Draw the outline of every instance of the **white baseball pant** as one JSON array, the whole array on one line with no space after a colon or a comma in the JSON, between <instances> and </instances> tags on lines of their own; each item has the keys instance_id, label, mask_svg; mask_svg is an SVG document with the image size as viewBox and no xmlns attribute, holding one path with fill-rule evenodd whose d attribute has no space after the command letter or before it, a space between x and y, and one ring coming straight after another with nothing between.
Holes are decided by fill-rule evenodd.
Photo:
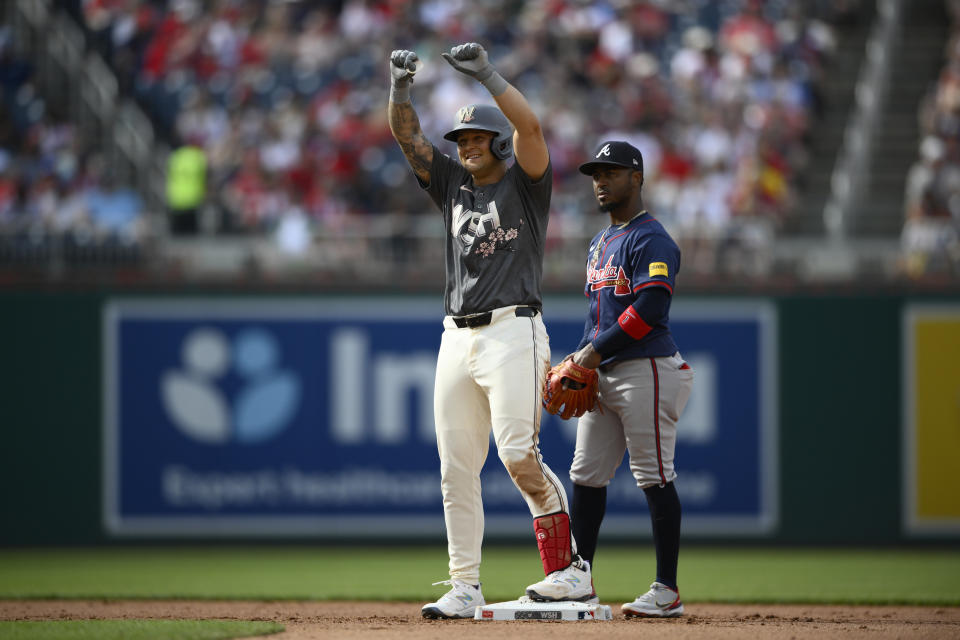
<instances>
[{"instance_id":1,"label":"white baseball pant","mask_svg":"<svg viewBox=\"0 0 960 640\"><path fill-rule=\"evenodd\" d=\"M541 394L550 359L549 341L541 316L518 317L514 305L493 310L490 323L476 328L458 328L451 316L445 317L435 383L434 406L438 450L441 463L441 484L448 543L450 577L473 584L478 582L484 524L480 474L487 456L491 429L500 459L523 496L533 517L559 512L569 512L565 491L560 481L543 461L538 438L541 413Z\"/></svg>"}]
</instances>

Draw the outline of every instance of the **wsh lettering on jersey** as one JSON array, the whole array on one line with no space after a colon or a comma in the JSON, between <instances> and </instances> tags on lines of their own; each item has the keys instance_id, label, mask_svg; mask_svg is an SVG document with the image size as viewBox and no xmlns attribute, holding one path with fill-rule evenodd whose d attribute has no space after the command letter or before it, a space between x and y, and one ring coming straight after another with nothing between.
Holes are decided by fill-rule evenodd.
<instances>
[{"instance_id":1,"label":"wsh lettering on jersey","mask_svg":"<svg viewBox=\"0 0 960 640\"><path fill-rule=\"evenodd\" d=\"M456 204L453 208L451 234L460 240L464 249L483 258L487 258L497 251L502 250L513 251L512 242L519 234L519 228L524 223L521 218L518 227L506 228L501 226L499 213L495 202L491 200L487 207L488 211L482 214L465 208L462 204Z\"/></svg>"},{"instance_id":2,"label":"wsh lettering on jersey","mask_svg":"<svg viewBox=\"0 0 960 640\"><path fill-rule=\"evenodd\" d=\"M488 235L500 226L500 217L495 201L490 201L487 207L487 212L482 214L465 208L462 204L455 204L452 213L452 220L451 233L467 246L473 243L475 238L481 238Z\"/></svg>"}]
</instances>

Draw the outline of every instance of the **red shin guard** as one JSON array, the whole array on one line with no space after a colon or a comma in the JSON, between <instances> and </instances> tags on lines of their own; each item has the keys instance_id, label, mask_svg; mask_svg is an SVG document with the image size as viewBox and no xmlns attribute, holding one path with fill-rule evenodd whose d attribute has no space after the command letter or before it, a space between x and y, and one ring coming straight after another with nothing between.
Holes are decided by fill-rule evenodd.
<instances>
[{"instance_id":1,"label":"red shin guard","mask_svg":"<svg viewBox=\"0 0 960 640\"><path fill-rule=\"evenodd\" d=\"M534 519L534 527L545 575L564 569L570 565L572 560L572 551L569 516L565 513L558 513L540 517Z\"/></svg>"}]
</instances>

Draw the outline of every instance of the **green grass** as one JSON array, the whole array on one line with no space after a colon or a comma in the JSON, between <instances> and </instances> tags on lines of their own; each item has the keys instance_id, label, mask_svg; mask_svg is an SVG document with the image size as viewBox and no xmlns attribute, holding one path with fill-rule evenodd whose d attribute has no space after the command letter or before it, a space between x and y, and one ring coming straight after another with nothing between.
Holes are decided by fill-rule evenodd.
<instances>
[{"instance_id":1,"label":"green grass","mask_svg":"<svg viewBox=\"0 0 960 640\"><path fill-rule=\"evenodd\" d=\"M73 549L0 549L0 598L161 598L184 599L368 600L427 601L442 593L446 587L430 585L447 577L446 547L410 548L268 547L111 548ZM681 550L679 583L685 602L908 604L960 606L960 550L746 549L742 548L690 547ZM604 602L628 601L647 588L654 577L655 563L650 545L634 547L603 547L596 557L595 585ZM533 544L525 548L493 546L485 549L482 570L483 590L487 601L515 599L543 573Z\"/></svg>"},{"instance_id":2,"label":"green grass","mask_svg":"<svg viewBox=\"0 0 960 640\"><path fill-rule=\"evenodd\" d=\"M67 621L0 621L0 638L7 640L215 640L271 634L283 631L283 626L275 623L261 622L206 620L71 620Z\"/></svg>"}]
</instances>

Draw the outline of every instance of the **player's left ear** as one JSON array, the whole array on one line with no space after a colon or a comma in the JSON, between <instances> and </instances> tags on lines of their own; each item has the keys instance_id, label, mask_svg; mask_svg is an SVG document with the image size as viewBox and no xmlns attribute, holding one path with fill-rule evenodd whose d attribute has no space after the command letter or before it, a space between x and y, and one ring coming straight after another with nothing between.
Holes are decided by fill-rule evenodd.
<instances>
[{"instance_id":1,"label":"player's left ear","mask_svg":"<svg viewBox=\"0 0 960 640\"><path fill-rule=\"evenodd\" d=\"M639 171L634 171L632 174L632 180L634 184L638 187L642 187L644 180L643 172Z\"/></svg>"}]
</instances>

